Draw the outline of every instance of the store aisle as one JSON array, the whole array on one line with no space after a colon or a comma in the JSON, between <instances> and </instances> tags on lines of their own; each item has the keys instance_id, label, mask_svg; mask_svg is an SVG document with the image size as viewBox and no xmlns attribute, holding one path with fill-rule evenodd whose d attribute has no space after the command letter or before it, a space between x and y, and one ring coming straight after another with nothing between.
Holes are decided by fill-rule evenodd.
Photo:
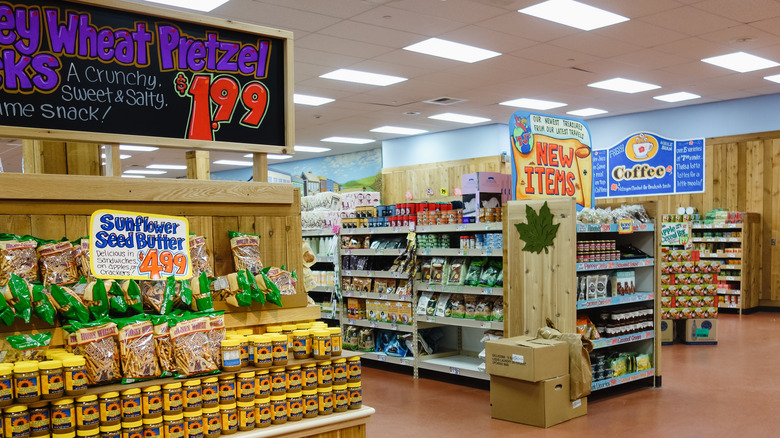
<instances>
[{"instance_id":1,"label":"store aisle","mask_svg":"<svg viewBox=\"0 0 780 438\"><path fill-rule=\"evenodd\" d=\"M662 351L663 387L654 389L647 388L612 396L589 399L588 415L561 424L546 430L490 418L489 391L426 379L414 380L408 375L364 367L363 380L365 404L377 409L368 426L368 437L430 436L464 437L507 436L540 437L609 437L622 436L643 437L673 436L682 437L698 436L717 437L766 437L780 435L780 416L776 414L780 398L780 313L763 312L745 316L720 315L719 330L719 346L695 346L679 345L665 346Z\"/></svg>"}]
</instances>

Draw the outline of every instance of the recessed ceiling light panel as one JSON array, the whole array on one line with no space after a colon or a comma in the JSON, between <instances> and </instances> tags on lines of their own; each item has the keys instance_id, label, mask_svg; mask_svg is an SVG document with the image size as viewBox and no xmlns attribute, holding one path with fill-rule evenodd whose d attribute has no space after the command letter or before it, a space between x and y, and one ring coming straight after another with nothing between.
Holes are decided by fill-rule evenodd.
<instances>
[{"instance_id":1,"label":"recessed ceiling light panel","mask_svg":"<svg viewBox=\"0 0 780 438\"><path fill-rule=\"evenodd\" d=\"M608 111L600 109L594 108L583 108L585 109L576 110L567 112L567 114L581 117L585 117L604 114L608 113Z\"/></svg>"},{"instance_id":2,"label":"recessed ceiling light panel","mask_svg":"<svg viewBox=\"0 0 780 438\"><path fill-rule=\"evenodd\" d=\"M183 170L187 169L187 165L182 165L162 164L152 164L145 167L148 169L154 169L175 170Z\"/></svg>"},{"instance_id":3,"label":"recessed ceiling light panel","mask_svg":"<svg viewBox=\"0 0 780 438\"><path fill-rule=\"evenodd\" d=\"M283 160L292 158L292 155L280 154L268 154L267 157L270 160Z\"/></svg>"},{"instance_id":4,"label":"recessed ceiling light panel","mask_svg":"<svg viewBox=\"0 0 780 438\"><path fill-rule=\"evenodd\" d=\"M329 79L379 86L386 86L405 81L407 80L407 78L360 71L347 69L340 69L324 74L318 77Z\"/></svg>"},{"instance_id":5,"label":"recessed ceiling light panel","mask_svg":"<svg viewBox=\"0 0 780 438\"><path fill-rule=\"evenodd\" d=\"M473 116L465 115L453 113L443 113L438 115L429 116L430 119L440 120L466 124L476 124L490 121L492 119Z\"/></svg>"},{"instance_id":6,"label":"recessed ceiling light panel","mask_svg":"<svg viewBox=\"0 0 780 438\"><path fill-rule=\"evenodd\" d=\"M688 100L697 99L701 97L701 96L692 93L686 92L678 92L676 93L672 93L658 96L654 96L654 99L672 103L677 102Z\"/></svg>"},{"instance_id":7,"label":"recessed ceiling light panel","mask_svg":"<svg viewBox=\"0 0 780 438\"><path fill-rule=\"evenodd\" d=\"M221 165L242 166L247 167L253 165L253 161L228 160L217 160L212 163L215 164Z\"/></svg>"},{"instance_id":8,"label":"recessed ceiling light panel","mask_svg":"<svg viewBox=\"0 0 780 438\"><path fill-rule=\"evenodd\" d=\"M431 38L403 48L405 50L450 59L463 62L472 63L480 61L501 55L501 53L476 47L437 38Z\"/></svg>"},{"instance_id":9,"label":"recessed ceiling light panel","mask_svg":"<svg viewBox=\"0 0 780 438\"><path fill-rule=\"evenodd\" d=\"M335 99L322 97L299 94L294 94L294 103L299 104L311 106L319 106L335 101Z\"/></svg>"},{"instance_id":10,"label":"recessed ceiling light panel","mask_svg":"<svg viewBox=\"0 0 780 438\"><path fill-rule=\"evenodd\" d=\"M154 151L160 149L157 147L146 146L128 145L121 145L120 144L119 149L123 151L134 151L145 152Z\"/></svg>"},{"instance_id":11,"label":"recessed ceiling light panel","mask_svg":"<svg viewBox=\"0 0 780 438\"><path fill-rule=\"evenodd\" d=\"M336 136L332 137L321 139L321 141L338 143L353 144L360 144L358 145L367 144L375 141L372 139L354 138L348 137L341 137Z\"/></svg>"},{"instance_id":12,"label":"recessed ceiling light panel","mask_svg":"<svg viewBox=\"0 0 780 438\"><path fill-rule=\"evenodd\" d=\"M302 152L319 153L326 152L331 150L330 148L320 147L311 146L295 145L293 149L297 152Z\"/></svg>"},{"instance_id":13,"label":"recessed ceiling light panel","mask_svg":"<svg viewBox=\"0 0 780 438\"><path fill-rule=\"evenodd\" d=\"M594 83L587 85L590 87L599 88L614 91L622 92L631 94L656 89L661 88L660 86L653 84L622 78L615 78Z\"/></svg>"},{"instance_id":14,"label":"recessed ceiling light panel","mask_svg":"<svg viewBox=\"0 0 780 438\"><path fill-rule=\"evenodd\" d=\"M369 130L372 132L386 133L390 134L409 135L416 135L425 133L429 132L426 130L400 127L392 126L384 126L376 128Z\"/></svg>"},{"instance_id":15,"label":"recessed ceiling light panel","mask_svg":"<svg viewBox=\"0 0 780 438\"><path fill-rule=\"evenodd\" d=\"M737 52L703 59L701 61L714 65L742 73L774 67L780 65L774 61L743 52Z\"/></svg>"},{"instance_id":16,"label":"recessed ceiling light panel","mask_svg":"<svg viewBox=\"0 0 780 438\"><path fill-rule=\"evenodd\" d=\"M765 80L768 80L773 82L780 83L780 74L775 74L777 75L772 75L764 77Z\"/></svg>"},{"instance_id":17,"label":"recessed ceiling light panel","mask_svg":"<svg viewBox=\"0 0 780 438\"><path fill-rule=\"evenodd\" d=\"M630 20L628 18L605 10L572 0L549 0L517 11L518 12L551 21L568 26L588 31Z\"/></svg>"},{"instance_id":18,"label":"recessed ceiling light panel","mask_svg":"<svg viewBox=\"0 0 780 438\"><path fill-rule=\"evenodd\" d=\"M128 174L151 175L159 175L167 173L167 171L161 170L156 170L136 169L128 169L123 172L123 173Z\"/></svg>"},{"instance_id":19,"label":"recessed ceiling light panel","mask_svg":"<svg viewBox=\"0 0 780 438\"><path fill-rule=\"evenodd\" d=\"M519 98L517 99L511 100L499 103L500 105L531 109L540 110L547 110L562 107L568 105L564 103L527 98Z\"/></svg>"},{"instance_id":20,"label":"recessed ceiling light panel","mask_svg":"<svg viewBox=\"0 0 780 438\"><path fill-rule=\"evenodd\" d=\"M227 2L230 0L145 0L149 2L161 4L194 10L204 12L209 12Z\"/></svg>"}]
</instances>

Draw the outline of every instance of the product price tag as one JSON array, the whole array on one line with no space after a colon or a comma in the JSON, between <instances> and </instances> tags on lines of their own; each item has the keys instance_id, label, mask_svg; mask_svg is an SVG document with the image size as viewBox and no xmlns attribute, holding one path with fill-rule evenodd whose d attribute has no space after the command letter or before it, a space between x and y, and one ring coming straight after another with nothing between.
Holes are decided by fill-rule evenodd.
<instances>
[{"instance_id":1,"label":"product price tag","mask_svg":"<svg viewBox=\"0 0 780 438\"><path fill-rule=\"evenodd\" d=\"M456 231L465 231L466 229L466 224L460 224L456 225Z\"/></svg>"},{"instance_id":2,"label":"product price tag","mask_svg":"<svg viewBox=\"0 0 780 438\"><path fill-rule=\"evenodd\" d=\"M378 354L377 356L378 360L382 362L386 362L386 355L382 354Z\"/></svg>"},{"instance_id":3,"label":"product price tag","mask_svg":"<svg viewBox=\"0 0 780 438\"><path fill-rule=\"evenodd\" d=\"M450 372L451 374L460 375L461 373L460 369L456 367L450 367Z\"/></svg>"},{"instance_id":4,"label":"product price tag","mask_svg":"<svg viewBox=\"0 0 780 438\"><path fill-rule=\"evenodd\" d=\"M375 321L370 321L369 324L370 327L374 328L378 328L378 323Z\"/></svg>"},{"instance_id":5,"label":"product price tag","mask_svg":"<svg viewBox=\"0 0 780 438\"><path fill-rule=\"evenodd\" d=\"M384 254L384 250L377 249L376 251L376 255L382 255Z\"/></svg>"},{"instance_id":6,"label":"product price tag","mask_svg":"<svg viewBox=\"0 0 780 438\"><path fill-rule=\"evenodd\" d=\"M492 295L492 288L485 288L481 289L481 294L486 295Z\"/></svg>"},{"instance_id":7,"label":"product price tag","mask_svg":"<svg viewBox=\"0 0 780 438\"><path fill-rule=\"evenodd\" d=\"M390 330L398 330L398 325L394 323L393 322L390 326Z\"/></svg>"}]
</instances>

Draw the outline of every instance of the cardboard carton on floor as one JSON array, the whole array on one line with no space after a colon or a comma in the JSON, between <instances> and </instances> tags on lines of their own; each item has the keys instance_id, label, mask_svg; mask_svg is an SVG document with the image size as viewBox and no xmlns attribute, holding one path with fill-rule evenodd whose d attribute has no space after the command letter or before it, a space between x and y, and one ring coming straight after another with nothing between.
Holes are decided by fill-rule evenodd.
<instances>
[{"instance_id":1,"label":"cardboard carton on floor","mask_svg":"<svg viewBox=\"0 0 780 438\"><path fill-rule=\"evenodd\" d=\"M569 374L569 360L568 345L560 341L537 338L526 336L519 336L486 342L486 372L492 376L499 376L534 382Z\"/></svg>"},{"instance_id":2,"label":"cardboard carton on floor","mask_svg":"<svg viewBox=\"0 0 780 438\"><path fill-rule=\"evenodd\" d=\"M661 320L661 342L665 344L674 342L676 335L676 329L675 325L674 320Z\"/></svg>"},{"instance_id":3,"label":"cardboard carton on floor","mask_svg":"<svg viewBox=\"0 0 780 438\"><path fill-rule=\"evenodd\" d=\"M569 386L570 376L566 375L537 382L529 382L495 375L491 375L490 386L491 416L493 418L546 428L583 415L587 414L587 398L571 401L569 395Z\"/></svg>"},{"instance_id":4,"label":"cardboard carton on floor","mask_svg":"<svg viewBox=\"0 0 780 438\"><path fill-rule=\"evenodd\" d=\"M717 319L686 319L684 340L688 344L696 344L713 345L717 344Z\"/></svg>"}]
</instances>

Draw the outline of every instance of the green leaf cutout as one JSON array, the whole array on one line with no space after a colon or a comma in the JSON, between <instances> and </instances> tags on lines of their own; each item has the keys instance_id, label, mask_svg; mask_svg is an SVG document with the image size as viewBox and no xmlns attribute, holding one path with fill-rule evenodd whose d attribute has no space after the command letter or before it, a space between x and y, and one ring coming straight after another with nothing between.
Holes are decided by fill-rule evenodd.
<instances>
[{"instance_id":1,"label":"green leaf cutout","mask_svg":"<svg viewBox=\"0 0 780 438\"><path fill-rule=\"evenodd\" d=\"M538 214L530 206L526 206L527 223L519 223L515 224L521 238L519 239L526 243L522 250L539 254L543 249L547 255L549 252L548 247L553 245L560 224L553 224L553 217L546 201L540 209Z\"/></svg>"}]
</instances>

